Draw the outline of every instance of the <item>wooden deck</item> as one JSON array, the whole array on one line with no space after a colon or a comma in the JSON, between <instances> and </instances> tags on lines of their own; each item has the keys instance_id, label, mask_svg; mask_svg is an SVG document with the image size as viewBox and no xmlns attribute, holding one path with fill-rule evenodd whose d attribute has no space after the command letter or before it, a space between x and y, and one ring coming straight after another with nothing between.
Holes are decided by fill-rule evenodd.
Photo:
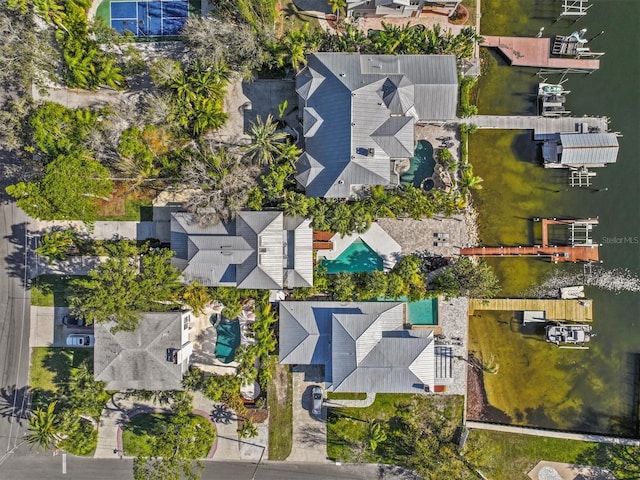
<instances>
[{"instance_id":1,"label":"wooden deck","mask_svg":"<svg viewBox=\"0 0 640 480\"><path fill-rule=\"evenodd\" d=\"M483 35L484 42L480 44L481 46L498 48L508 59L513 66L517 66L562 69L576 69L580 70L591 71L599 69L600 61L596 59L564 58L555 58L551 57L551 46L549 38L510 37L498 36L487 36Z\"/></svg>"},{"instance_id":2,"label":"wooden deck","mask_svg":"<svg viewBox=\"0 0 640 480\"><path fill-rule=\"evenodd\" d=\"M506 247L484 247L462 248L459 255L486 257L492 256L505 257L533 256L540 257L549 257L551 262L556 263L599 262L599 253L598 244L591 246L528 246Z\"/></svg>"},{"instance_id":3,"label":"wooden deck","mask_svg":"<svg viewBox=\"0 0 640 480\"><path fill-rule=\"evenodd\" d=\"M524 311L546 311L546 318L550 321L565 321L588 322L593 321L593 300L589 299L508 299L470 299L469 304L469 314L473 315L476 310L505 311L511 311L515 312Z\"/></svg>"},{"instance_id":4,"label":"wooden deck","mask_svg":"<svg viewBox=\"0 0 640 480\"><path fill-rule=\"evenodd\" d=\"M527 130L534 130L534 140L543 140L546 136L561 133L578 133L583 131L583 125L586 124L590 130L592 128L604 133L609 130L608 125L609 121L607 117L595 117L591 116L577 117L555 117L533 116L508 116L478 115L458 120L462 123L475 125L479 128L486 129Z\"/></svg>"}]
</instances>

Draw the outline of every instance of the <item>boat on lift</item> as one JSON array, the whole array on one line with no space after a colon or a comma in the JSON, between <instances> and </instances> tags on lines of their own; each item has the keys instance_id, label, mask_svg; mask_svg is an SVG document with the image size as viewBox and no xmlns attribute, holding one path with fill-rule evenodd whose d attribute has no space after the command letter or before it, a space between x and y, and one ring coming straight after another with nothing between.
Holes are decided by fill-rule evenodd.
<instances>
[{"instance_id":1,"label":"boat on lift","mask_svg":"<svg viewBox=\"0 0 640 480\"><path fill-rule=\"evenodd\" d=\"M556 323L545 326L545 337L547 342L555 344L561 348L589 348L586 345L596 334L592 332L592 326L585 324Z\"/></svg>"}]
</instances>

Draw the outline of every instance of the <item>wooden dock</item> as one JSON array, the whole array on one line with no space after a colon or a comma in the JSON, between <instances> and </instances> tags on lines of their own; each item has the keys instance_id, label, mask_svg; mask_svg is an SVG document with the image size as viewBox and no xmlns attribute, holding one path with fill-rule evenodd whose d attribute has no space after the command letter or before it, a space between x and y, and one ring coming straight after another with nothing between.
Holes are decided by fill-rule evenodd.
<instances>
[{"instance_id":1,"label":"wooden dock","mask_svg":"<svg viewBox=\"0 0 640 480\"><path fill-rule=\"evenodd\" d=\"M518 257L523 256L548 257L552 263L556 263L599 262L599 253L598 244L591 246L540 246L492 247L482 247L462 248L459 255L468 256L491 257Z\"/></svg>"},{"instance_id":2,"label":"wooden dock","mask_svg":"<svg viewBox=\"0 0 640 480\"><path fill-rule=\"evenodd\" d=\"M551 46L549 38L512 37L496 36L487 36L483 35L484 42L479 45L486 47L498 48L513 66L534 67L552 69L568 69L590 71L598 70L600 65L599 59L567 58L559 58L551 57Z\"/></svg>"},{"instance_id":3,"label":"wooden dock","mask_svg":"<svg viewBox=\"0 0 640 480\"><path fill-rule=\"evenodd\" d=\"M593 321L593 300L589 299L505 299L469 299L469 314L473 315L475 311L485 310L496 311L510 311L514 312L525 311L542 311L546 312L545 318L551 321L564 321L587 322Z\"/></svg>"},{"instance_id":4,"label":"wooden dock","mask_svg":"<svg viewBox=\"0 0 640 480\"><path fill-rule=\"evenodd\" d=\"M481 129L529 130L534 130L534 140L544 140L546 136L553 135L559 133L581 133L585 131L585 126L590 130L598 131L603 133L609 130L608 126L609 120L607 117L586 116L580 117L571 116L565 117L523 116L508 116L478 115L458 120L462 123L475 125Z\"/></svg>"}]
</instances>

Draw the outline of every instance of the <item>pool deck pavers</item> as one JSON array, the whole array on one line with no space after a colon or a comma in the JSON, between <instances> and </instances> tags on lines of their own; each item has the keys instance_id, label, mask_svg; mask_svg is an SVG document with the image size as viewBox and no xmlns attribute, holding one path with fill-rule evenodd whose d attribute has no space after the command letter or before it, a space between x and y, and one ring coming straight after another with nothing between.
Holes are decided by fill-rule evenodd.
<instances>
[{"instance_id":1,"label":"pool deck pavers","mask_svg":"<svg viewBox=\"0 0 640 480\"><path fill-rule=\"evenodd\" d=\"M461 214L450 217L435 216L429 219L414 220L409 218L396 219L388 218L378 218L376 223L402 247L402 254L421 253L426 251L433 255L439 255L447 257L457 257L461 248L469 245L469 237L465 220ZM435 234L444 234L447 238L442 245L435 245L437 239Z\"/></svg>"}]
</instances>

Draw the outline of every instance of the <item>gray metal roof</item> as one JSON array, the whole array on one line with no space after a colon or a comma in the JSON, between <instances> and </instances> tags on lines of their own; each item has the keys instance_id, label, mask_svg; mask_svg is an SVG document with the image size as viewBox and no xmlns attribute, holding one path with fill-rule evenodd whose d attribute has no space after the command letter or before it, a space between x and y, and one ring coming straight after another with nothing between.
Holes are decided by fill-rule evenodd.
<instances>
[{"instance_id":1,"label":"gray metal roof","mask_svg":"<svg viewBox=\"0 0 640 480\"><path fill-rule=\"evenodd\" d=\"M597 164L616 163L619 146L617 136L613 133L560 133L560 142L562 146L561 160L560 164L571 165L590 165Z\"/></svg>"},{"instance_id":2,"label":"gray metal roof","mask_svg":"<svg viewBox=\"0 0 640 480\"><path fill-rule=\"evenodd\" d=\"M264 289L280 289L287 285L293 287L313 285L312 232L309 221L302 218L290 219L278 211L262 212L241 211L234 222L223 226L200 227L190 220L189 213L173 213L171 220L171 246L175 253L172 264L182 270L184 279L188 282L197 281L204 286L235 286L239 288Z\"/></svg>"},{"instance_id":3,"label":"gray metal roof","mask_svg":"<svg viewBox=\"0 0 640 480\"><path fill-rule=\"evenodd\" d=\"M293 364L325 364L325 378L330 390L340 392L366 392L415 393L423 390L425 385L433 389L435 381L435 355L433 335L414 337L404 328L405 304L397 302L366 302L352 303L330 302L280 302L280 363Z\"/></svg>"},{"instance_id":4,"label":"gray metal roof","mask_svg":"<svg viewBox=\"0 0 640 480\"><path fill-rule=\"evenodd\" d=\"M303 185L308 196L347 198L353 194L353 185L388 185L391 180L390 158L410 158L413 154L413 126L415 121L442 121L455 118L457 102L457 76L455 56L415 55L396 56L390 55L362 55L355 53L316 53L308 57L308 64L297 77L297 90L303 102L305 153L300 159L296 179ZM400 124L400 120L393 120L398 116L405 118L404 129L392 128Z\"/></svg>"},{"instance_id":5,"label":"gray metal roof","mask_svg":"<svg viewBox=\"0 0 640 480\"><path fill-rule=\"evenodd\" d=\"M173 349L180 350L183 346L183 316L187 316L190 312L163 312L161 313L142 313L138 328L133 332L120 331L114 334L110 333L115 322L96 324L94 328L95 341L94 352L94 380L105 382L107 390L124 390L128 389L145 390L182 390L182 376L188 365L188 360L182 363L173 363L167 353Z\"/></svg>"}]
</instances>

